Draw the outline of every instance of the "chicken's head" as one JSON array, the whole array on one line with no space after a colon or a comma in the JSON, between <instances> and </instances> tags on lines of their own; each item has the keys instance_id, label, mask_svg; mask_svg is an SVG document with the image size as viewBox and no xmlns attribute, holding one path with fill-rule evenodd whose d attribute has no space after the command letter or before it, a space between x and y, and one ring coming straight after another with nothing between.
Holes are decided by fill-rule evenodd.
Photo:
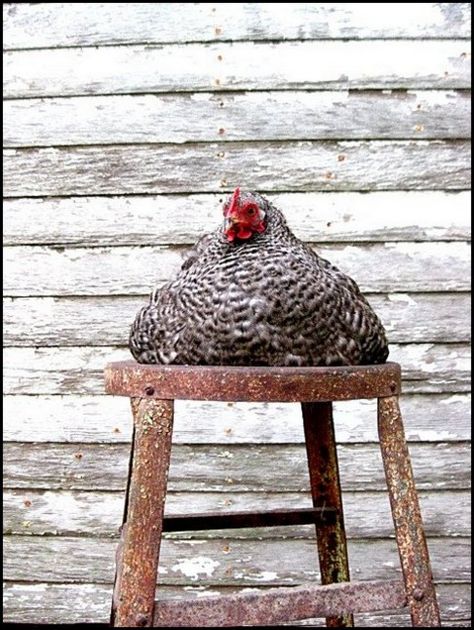
<instances>
[{"instance_id":1,"label":"chicken's head","mask_svg":"<svg viewBox=\"0 0 474 630\"><path fill-rule=\"evenodd\" d=\"M254 233L260 233L264 232L266 228L265 219L266 214L260 197L250 192L241 193L240 188L236 188L233 194L225 203L223 208L225 220L224 230L224 234L228 241L232 242L236 239L245 240L249 239Z\"/></svg>"}]
</instances>

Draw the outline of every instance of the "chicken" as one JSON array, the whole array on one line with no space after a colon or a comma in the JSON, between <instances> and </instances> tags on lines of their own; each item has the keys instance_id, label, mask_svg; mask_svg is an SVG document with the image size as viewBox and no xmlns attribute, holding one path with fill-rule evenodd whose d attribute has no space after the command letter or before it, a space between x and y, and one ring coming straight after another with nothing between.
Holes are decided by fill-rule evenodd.
<instances>
[{"instance_id":1,"label":"chicken","mask_svg":"<svg viewBox=\"0 0 474 630\"><path fill-rule=\"evenodd\" d=\"M388 355L388 346L383 326L355 282L293 235L281 211L260 194L253 192L241 192L238 187L224 205L224 226L201 238L189 253L176 278L152 292L149 303L139 311L131 328L130 351L139 363L222 365L299 366L321 366L384 363Z\"/></svg>"}]
</instances>

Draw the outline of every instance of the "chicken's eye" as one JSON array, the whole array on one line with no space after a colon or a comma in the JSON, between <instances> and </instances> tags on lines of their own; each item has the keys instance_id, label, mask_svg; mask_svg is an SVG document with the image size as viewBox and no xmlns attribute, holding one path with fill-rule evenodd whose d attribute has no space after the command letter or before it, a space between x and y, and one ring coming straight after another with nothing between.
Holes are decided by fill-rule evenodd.
<instances>
[{"instance_id":1,"label":"chicken's eye","mask_svg":"<svg viewBox=\"0 0 474 630\"><path fill-rule=\"evenodd\" d=\"M247 214L251 216L255 214L256 212L256 208L252 207L251 207L247 209Z\"/></svg>"}]
</instances>

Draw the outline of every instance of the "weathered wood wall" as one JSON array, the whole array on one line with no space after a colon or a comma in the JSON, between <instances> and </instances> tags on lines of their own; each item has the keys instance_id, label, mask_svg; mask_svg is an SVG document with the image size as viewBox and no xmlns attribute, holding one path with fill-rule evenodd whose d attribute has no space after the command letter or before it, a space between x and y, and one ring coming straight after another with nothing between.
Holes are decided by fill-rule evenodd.
<instances>
[{"instance_id":1,"label":"weathered wood wall","mask_svg":"<svg viewBox=\"0 0 474 630\"><path fill-rule=\"evenodd\" d=\"M469 411L469 273L470 3L343 4L11 3L4 5L4 151L5 494L5 620L20 622L108 621L115 546L121 518L130 431L128 401L104 396L101 372L106 361L126 357L127 327L152 286L175 273L183 249L220 220L220 199L238 184L265 192L285 210L294 231L356 279L383 318L391 340L391 357L403 364L404 388L402 403L445 625L470 626ZM167 507L169 512L309 505L301 421L295 405L198 404L181 402L177 407L175 441ZM311 527L167 536L160 572L162 596L193 596L208 592L296 583L319 577ZM355 579L400 575L378 451L373 400L335 406L352 570ZM360 616L358 624L404 626L406 613Z\"/></svg>"}]
</instances>

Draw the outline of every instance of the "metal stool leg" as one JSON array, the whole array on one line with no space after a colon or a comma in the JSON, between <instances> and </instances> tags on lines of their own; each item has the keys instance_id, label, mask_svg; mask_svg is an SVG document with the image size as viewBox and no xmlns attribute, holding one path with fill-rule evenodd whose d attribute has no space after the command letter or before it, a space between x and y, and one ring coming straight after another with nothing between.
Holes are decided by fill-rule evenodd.
<instances>
[{"instance_id":1,"label":"metal stool leg","mask_svg":"<svg viewBox=\"0 0 474 630\"><path fill-rule=\"evenodd\" d=\"M113 626L132 627L152 627L158 565L171 446L173 418L173 400L137 399L131 400L134 420L134 432L132 458L126 504L126 521L123 526L121 548L119 549L112 616Z\"/></svg>"},{"instance_id":2,"label":"metal stool leg","mask_svg":"<svg viewBox=\"0 0 474 630\"><path fill-rule=\"evenodd\" d=\"M349 570L346 539L344 525L341 493L335 439L331 402L320 402L318 403L302 403L302 409L313 505L317 507L331 507L337 510L335 520L329 524L317 523L316 530L318 550L322 584L326 584L349 581ZM326 626L331 627L353 627L353 617L350 613L340 617L326 617Z\"/></svg>"},{"instance_id":3,"label":"metal stool leg","mask_svg":"<svg viewBox=\"0 0 474 630\"><path fill-rule=\"evenodd\" d=\"M378 430L396 537L412 621L412 626L431 627L440 626L439 610L433 583L429 557L413 475L397 396L378 398Z\"/></svg>"}]
</instances>

